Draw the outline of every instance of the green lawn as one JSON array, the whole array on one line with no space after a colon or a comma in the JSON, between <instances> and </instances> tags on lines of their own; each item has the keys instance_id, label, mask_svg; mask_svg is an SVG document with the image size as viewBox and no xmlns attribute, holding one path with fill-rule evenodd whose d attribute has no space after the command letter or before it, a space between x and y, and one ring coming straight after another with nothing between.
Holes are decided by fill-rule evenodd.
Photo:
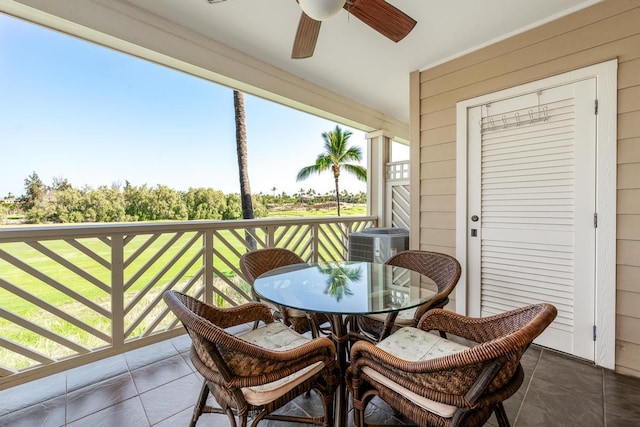
<instances>
[{"instance_id":1,"label":"green lawn","mask_svg":"<svg viewBox=\"0 0 640 427\"><path fill-rule=\"evenodd\" d=\"M315 208L311 207L302 209L291 209L286 207L278 210L271 210L268 217L272 218L287 217L287 218L300 217L337 216L337 208ZM341 206L341 216L362 216L366 215L366 205L356 204L348 204Z\"/></svg>"}]
</instances>

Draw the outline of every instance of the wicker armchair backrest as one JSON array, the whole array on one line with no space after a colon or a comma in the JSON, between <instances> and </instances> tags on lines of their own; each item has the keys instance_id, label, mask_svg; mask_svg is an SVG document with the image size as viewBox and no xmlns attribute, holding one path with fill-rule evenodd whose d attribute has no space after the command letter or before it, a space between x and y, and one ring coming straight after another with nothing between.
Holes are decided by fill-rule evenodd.
<instances>
[{"instance_id":1,"label":"wicker armchair backrest","mask_svg":"<svg viewBox=\"0 0 640 427\"><path fill-rule=\"evenodd\" d=\"M438 288L438 292L443 298L448 296L454 289L461 275L461 267L458 261L453 257L442 253L418 250L407 250L399 253L388 259L385 264L406 268L427 276L433 280Z\"/></svg>"},{"instance_id":2,"label":"wicker armchair backrest","mask_svg":"<svg viewBox=\"0 0 640 427\"><path fill-rule=\"evenodd\" d=\"M239 262L242 273L249 284L253 285L257 277L266 272L276 268L305 262L302 258L290 250L282 248L267 248L248 252L242 255Z\"/></svg>"}]
</instances>

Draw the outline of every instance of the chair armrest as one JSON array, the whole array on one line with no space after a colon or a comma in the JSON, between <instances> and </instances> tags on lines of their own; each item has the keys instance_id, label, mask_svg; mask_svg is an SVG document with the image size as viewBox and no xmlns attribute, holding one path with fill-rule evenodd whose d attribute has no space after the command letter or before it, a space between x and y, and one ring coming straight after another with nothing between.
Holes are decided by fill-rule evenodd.
<instances>
[{"instance_id":1,"label":"chair armrest","mask_svg":"<svg viewBox=\"0 0 640 427\"><path fill-rule=\"evenodd\" d=\"M200 310L197 314L212 323L223 329L247 323L258 321L262 321L265 323L272 323L274 320L271 311L267 305L259 302L249 302L239 306L228 308L219 308L206 305L202 305Z\"/></svg>"},{"instance_id":2,"label":"chair armrest","mask_svg":"<svg viewBox=\"0 0 640 427\"><path fill-rule=\"evenodd\" d=\"M465 316L457 313L442 309L432 309L423 315L418 323L417 328L427 331L437 330L455 335L479 343L485 343L504 336L516 329L506 320L513 316L507 313L481 318L474 318Z\"/></svg>"}]
</instances>

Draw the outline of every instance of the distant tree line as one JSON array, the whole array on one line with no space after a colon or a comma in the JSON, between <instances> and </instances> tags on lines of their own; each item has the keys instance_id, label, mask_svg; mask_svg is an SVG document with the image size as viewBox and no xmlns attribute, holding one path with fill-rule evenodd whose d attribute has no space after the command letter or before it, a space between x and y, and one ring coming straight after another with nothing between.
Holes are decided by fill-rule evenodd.
<instances>
[{"instance_id":1,"label":"distant tree line","mask_svg":"<svg viewBox=\"0 0 640 427\"><path fill-rule=\"evenodd\" d=\"M186 192L177 191L165 185L150 187L146 185L134 186L127 182L122 188L118 185L107 186L75 188L64 178L54 178L52 185L46 185L34 171L25 181L25 194L16 200L29 223L126 222L168 220L197 220L208 219L213 220L238 219L243 218L239 194L228 194L209 188L191 188ZM258 199L254 203L256 217L265 217L268 212Z\"/></svg>"},{"instance_id":2,"label":"distant tree line","mask_svg":"<svg viewBox=\"0 0 640 427\"><path fill-rule=\"evenodd\" d=\"M312 189L301 189L297 192L290 194L284 192L276 193L276 189L272 189L273 194L259 193L259 200L268 207L283 205L300 204L305 205L309 205L332 202L336 201L336 197L333 192L319 193ZM367 202L367 196L365 192L351 193L344 189L340 194L340 200L344 202L358 204L363 204Z\"/></svg>"},{"instance_id":3,"label":"distant tree line","mask_svg":"<svg viewBox=\"0 0 640 427\"><path fill-rule=\"evenodd\" d=\"M64 178L54 178L51 185L47 185L39 178L38 173L34 172L25 179L25 194L19 197L8 197L0 201L0 221L5 213L20 211L30 223L126 222L168 220L227 220L242 219L242 209L240 195L234 193L228 194L209 188L191 188L187 191L178 191L164 185L150 187L146 185L133 186L127 180L123 186L119 185L75 188ZM336 198L330 194L317 194L313 189L305 190L289 195L284 192L275 195L275 187L272 194L263 194L253 195L252 199L255 219L268 216L268 209L276 206L295 205L308 205L331 202ZM359 193L354 195L344 191L340 196L343 201L354 203L366 203L366 193Z\"/></svg>"}]
</instances>

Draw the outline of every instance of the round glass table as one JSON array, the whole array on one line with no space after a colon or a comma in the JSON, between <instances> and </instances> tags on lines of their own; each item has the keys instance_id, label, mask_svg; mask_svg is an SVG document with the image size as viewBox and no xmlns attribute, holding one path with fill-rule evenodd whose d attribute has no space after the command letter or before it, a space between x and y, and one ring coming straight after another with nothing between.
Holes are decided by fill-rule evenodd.
<instances>
[{"instance_id":1,"label":"round glass table","mask_svg":"<svg viewBox=\"0 0 640 427\"><path fill-rule=\"evenodd\" d=\"M399 267L382 264L356 261L326 262L306 264L297 264L278 268L263 274L256 279L253 286L256 293L259 297L279 306L298 309L309 313L326 314L330 321L332 338L336 345L336 351L341 370L343 374L348 364L347 343L349 336L347 325L348 321L353 321L355 315L387 313L387 323L394 321L399 311L415 307L428 301L437 294L437 287L431 279L414 271ZM338 407L336 425L347 426L346 410L348 406L344 380L339 388Z\"/></svg>"}]
</instances>

